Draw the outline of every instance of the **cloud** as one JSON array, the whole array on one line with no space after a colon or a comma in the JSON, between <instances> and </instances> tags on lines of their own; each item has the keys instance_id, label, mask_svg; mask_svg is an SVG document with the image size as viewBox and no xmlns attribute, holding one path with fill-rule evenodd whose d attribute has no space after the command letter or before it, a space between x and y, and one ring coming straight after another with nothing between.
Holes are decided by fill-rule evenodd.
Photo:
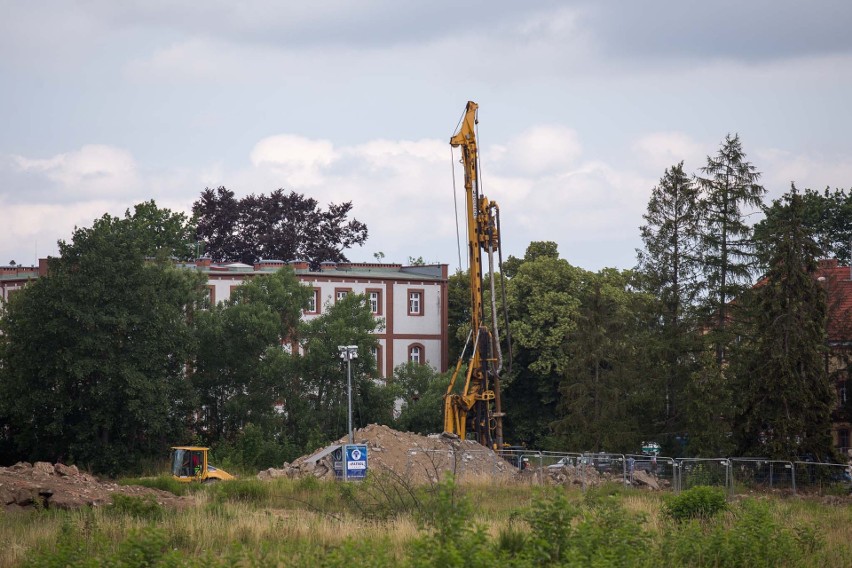
<instances>
[{"instance_id":1,"label":"cloud","mask_svg":"<svg viewBox=\"0 0 852 568\"><path fill-rule=\"evenodd\" d=\"M278 176L285 185L294 186L315 186L323 182L322 171L330 166L337 159L332 143L326 140L312 140L304 137L291 135L278 135L264 138L255 145L250 154L250 161L255 168L268 168Z\"/></svg>"},{"instance_id":2,"label":"cloud","mask_svg":"<svg viewBox=\"0 0 852 568\"><path fill-rule=\"evenodd\" d=\"M500 145L492 148L493 155L487 160L499 162L502 170L514 171L534 176L546 175L561 171L575 164L582 153L582 148L577 133L572 129L557 125L541 125L529 128L513 139L506 146Z\"/></svg>"},{"instance_id":3,"label":"cloud","mask_svg":"<svg viewBox=\"0 0 852 568\"><path fill-rule=\"evenodd\" d=\"M648 169L659 172L661 177L665 169L684 161L684 169L688 172L703 166L709 149L703 145L698 143L685 133L681 132L654 132L641 137L633 143L632 147L635 157L634 161L642 161Z\"/></svg>"},{"instance_id":4,"label":"cloud","mask_svg":"<svg viewBox=\"0 0 852 568\"><path fill-rule=\"evenodd\" d=\"M78 150L60 154L46 159L30 158L18 155L11 156L12 166L20 172L30 174L44 180L45 187L62 189L58 193L49 192L51 200L55 200L58 194L60 200L87 199L131 194L139 189L141 185L135 161L129 151L105 145L86 145Z\"/></svg>"}]
</instances>

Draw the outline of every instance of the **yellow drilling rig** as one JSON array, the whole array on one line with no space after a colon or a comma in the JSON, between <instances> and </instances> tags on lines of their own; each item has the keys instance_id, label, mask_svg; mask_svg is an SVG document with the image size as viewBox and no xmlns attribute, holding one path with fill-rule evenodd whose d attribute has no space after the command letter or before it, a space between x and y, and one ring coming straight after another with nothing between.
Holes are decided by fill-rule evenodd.
<instances>
[{"instance_id":1,"label":"yellow drilling rig","mask_svg":"<svg viewBox=\"0 0 852 568\"><path fill-rule=\"evenodd\" d=\"M478 104L469 100L457 132L451 138L450 145L461 149L461 161L464 171L464 182L466 201L471 311L471 329L444 398L444 430L465 439L470 434L479 444L499 451L503 449L502 410L500 392L500 373L503 363L497 324L494 285L494 255L500 253L499 209L496 203L487 199L480 191L479 160L476 129ZM491 329L486 325L483 295L483 255L487 260L491 290L490 301ZM468 353L466 373L460 393L454 393L455 386ZM498 265L502 259L498 255Z\"/></svg>"}]
</instances>

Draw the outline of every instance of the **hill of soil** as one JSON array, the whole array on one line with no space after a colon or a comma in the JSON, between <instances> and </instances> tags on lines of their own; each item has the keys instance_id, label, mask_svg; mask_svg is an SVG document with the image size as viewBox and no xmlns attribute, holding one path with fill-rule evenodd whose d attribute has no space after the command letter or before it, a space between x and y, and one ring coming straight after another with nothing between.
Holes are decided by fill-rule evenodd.
<instances>
[{"instance_id":1,"label":"hill of soil","mask_svg":"<svg viewBox=\"0 0 852 568\"><path fill-rule=\"evenodd\" d=\"M93 476L79 471L76 466L69 466L59 463L38 462L34 464L21 462L9 467L0 467L0 505L6 511L32 510L38 507L62 509L73 509L85 506L100 506L112 504L112 494L143 496L152 496L158 503L168 506L178 506L186 502L188 498L178 497L165 491L137 486L124 486L113 483L100 481Z\"/></svg>"},{"instance_id":2,"label":"hill of soil","mask_svg":"<svg viewBox=\"0 0 852 568\"><path fill-rule=\"evenodd\" d=\"M385 471L413 483L436 482L447 472L452 472L458 480L482 477L500 480L512 480L518 473L517 469L490 449L469 440L461 440L456 436L446 434L425 436L408 432L396 431L384 425L371 424L361 429L355 430L353 434L355 443L368 445L368 466L371 471ZM271 468L259 473L258 478L265 479L282 476L293 477L312 475L318 478L334 478L332 451L337 447L348 442L348 438L344 437L331 444L280 468Z\"/></svg>"}]
</instances>

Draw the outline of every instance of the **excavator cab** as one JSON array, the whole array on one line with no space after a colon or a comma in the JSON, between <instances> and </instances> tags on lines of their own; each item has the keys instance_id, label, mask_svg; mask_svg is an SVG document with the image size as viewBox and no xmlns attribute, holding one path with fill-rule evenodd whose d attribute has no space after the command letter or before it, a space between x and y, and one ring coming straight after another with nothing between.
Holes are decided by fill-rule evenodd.
<instances>
[{"instance_id":1,"label":"excavator cab","mask_svg":"<svg viewBox=\"0 0 852 568\"><path fill-rule=\"evenodd\" d=\"M171 447L171 473L176 480L187 483L195 481L202 482L211 482L236 479L235 477L222 470L208 464L208 456L209 448L205 447L185 446Z\"/></svg>"}]
</instances>

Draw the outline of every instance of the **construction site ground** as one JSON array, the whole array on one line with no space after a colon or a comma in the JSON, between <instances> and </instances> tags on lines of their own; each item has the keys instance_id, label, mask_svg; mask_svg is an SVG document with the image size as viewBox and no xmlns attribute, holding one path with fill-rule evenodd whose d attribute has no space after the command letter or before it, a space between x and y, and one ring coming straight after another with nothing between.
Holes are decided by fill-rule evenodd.
<instances>
[{"instance_id":1,"label":"construction site ground","mask_svg":"<svg viewBox=\"0 0 852 568\"><path fill-rule=\"evenodd\" d=\"M171 493L156 489L130 485L122 485L112 482L100 480L93 476L78 470L76 466L70 466L59 463L38 462L34 464L20 462L10 467L0 467L0 503L5 511L18 511L40 509L74 509L86 506L98 507L113 504L112 495L119 494L150 498L167 507L179 507L191 504L191 498L175 496Z\"/></svg>"}]
</instances>

